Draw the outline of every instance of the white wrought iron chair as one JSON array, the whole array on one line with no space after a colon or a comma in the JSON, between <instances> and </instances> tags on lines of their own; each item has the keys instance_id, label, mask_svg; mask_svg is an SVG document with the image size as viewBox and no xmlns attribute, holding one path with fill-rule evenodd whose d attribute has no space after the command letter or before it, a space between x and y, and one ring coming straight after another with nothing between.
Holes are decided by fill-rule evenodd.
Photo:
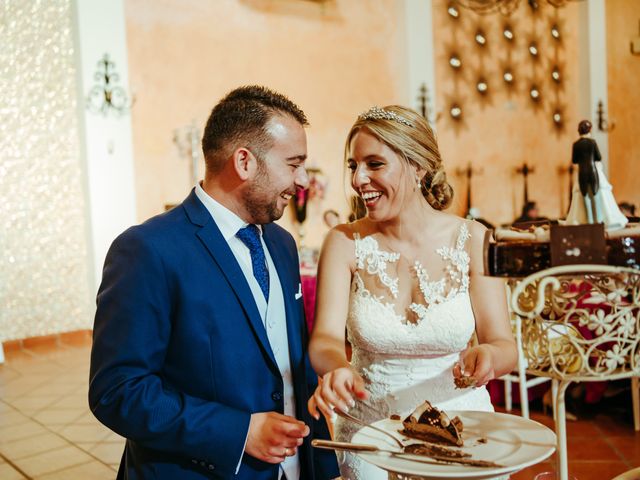
<instances>
[{"instance_id":1,"label":"white wrought iron chair","mask_svg":"<svg viewBox=\"0 0 640 480\"><path fill-rule=\"evenodd\" d=\"M522 346L522 321L520 317L513 312L510 307L511 324L517 347L518 357L516 370L499 378L504 382L505 410L510 413L512 409L512 382L518 383L520 398L521 416L525 418L529 418L529 408L528 389L551 380L549 377L539 377L527 378L527 360L524 354ZM511 298L511 290L517 284L517 280L511 280L506 283L507 294L507 298Z\"/></svg>"},{"instance_id":2,"label":"white wrought iron chair","mask_svg":"<svg viewBox=\"0 0 640 480\"><path fill-rule=\"evenodd\" d=\"M565 392L571 382L611 380L631 377L633 384L633 401L634 428L638 429L640 422L638 379L640 375L640 271L627 268L598 265L572 265L550 268L528 276L514 286L510 300L512 310L522 321L522 352L528 364L528 374L550 378L557 387L554 391L554 405L558 462L557 467L561 480L568 479L568 464L566 438Z\"/></svg>"}]
</instances>

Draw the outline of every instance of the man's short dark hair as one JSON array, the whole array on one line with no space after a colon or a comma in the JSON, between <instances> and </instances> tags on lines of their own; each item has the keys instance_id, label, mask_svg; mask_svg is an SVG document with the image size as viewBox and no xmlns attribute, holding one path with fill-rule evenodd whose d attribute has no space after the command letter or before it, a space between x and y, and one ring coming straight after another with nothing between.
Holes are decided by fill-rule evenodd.
<instances>
[{"instance_id":1,"label":"man's short dark hair","mask_svg":"<svg viewBox=\"0 0 640 480\"><path fill-rule=\"evenodd\" d=\"M580 135L584 135L590 132L592 128L592 125L590 121L586 120L582 120L579 124L578 127L578 131Z\"/></svg>"},{"instance_id":2,"label":"man's short dark hair","mask_svg":"<svg viewBox=\"0 0 640 480\"><path fill-rule=\"evenodd\" d=\"M285 96L265 87L252 85L240 87L230 92L213 108L205 128L202 141L202 147L207 168L211 172L218 172L223 168L226 157L233 149L243 146L252 149L253 153L260 158L271 148L273 141L267 129L267 123L274 114L281 114L288 115L304 126L309 125L304 113L298 106Z\"/></svg>"}]
</instances>

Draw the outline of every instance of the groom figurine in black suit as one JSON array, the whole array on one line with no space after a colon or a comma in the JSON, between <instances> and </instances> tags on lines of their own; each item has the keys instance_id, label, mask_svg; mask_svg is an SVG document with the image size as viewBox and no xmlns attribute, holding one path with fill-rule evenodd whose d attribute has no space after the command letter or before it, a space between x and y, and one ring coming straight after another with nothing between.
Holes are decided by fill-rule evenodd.
<instances>
[{"instance_id":1,"label":"groom figurine in black suit","mask_svg":"<svg viewBox=\"0 0 640 480\"><path fill-rule=\"evenodd\" d=\"M339 476L334 452L312 450L311 437L329 438L326 423L312 419L306 404L318 381L309 363L297 250L292 236L276 224L297 188L307 188L305 114L286 97L263 87L252 86L235 89L217 104L207 122L202 143L206 165L205 180L196 186L180 206L127 230L114 241L105 260L102 283L98 294L91 362L89 397L91 410L101 422L127 439L117 478L123 480L327 480Z\"/></svg>"},{"instance_id":2,"label":"groom figurine in black suit","mask_svg":"<svg viewBox=\"0 0 640 480\"><path fill-rule=\"evenodd\" d=\"M591 136L592 123L588 120L584 120L579 123L578 130L580 137L573 145L572 152L572 163L578 165L578 177L581 194L583 195L587 215L588 223L602 223L602 218L595 197L599 189L598 175L596 169L595 161L601 161L601 155L596 142Z\"/></svg>"}]
</instances>

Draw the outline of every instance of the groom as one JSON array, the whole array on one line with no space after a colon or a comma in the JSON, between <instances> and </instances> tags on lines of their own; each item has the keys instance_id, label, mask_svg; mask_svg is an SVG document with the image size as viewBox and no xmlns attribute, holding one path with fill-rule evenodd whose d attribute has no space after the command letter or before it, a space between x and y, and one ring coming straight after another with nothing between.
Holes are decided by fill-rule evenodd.
<instances>
[{"instance_id":1,"label":"groom","mask_svg":"<svg viewBox=\"0 0 640 480\"><path fill-rule=\"evenodd\" d=\"M313 420L307 412L306 403L317 382L308 360L296 245L290 234L272 222L280 217L296 189L307 187L305 115L289 98L263 87L249 86L233 90L215 106L207 122L202 142L206 165L205 178L178 207L124 232L114 242L107 256L98 297L91 362L89 400L92 411L100 421L127 439L117 479L158 479L321 480L338 477L335 455L310 448L311 437L328 438L326 424Z\"/></svg>"},{"instance_id":2,"label":"groom","mask_svg":"<svg viewBox=\"0 0 640 480\"><path fill-rule=\"evenodd\" d=\"M601 155L596 142L591 136L592 123L587 120L582 120L578 126L578 131L580 138L572 145L572 164L578 164L578 178L580 190L584 200L588 224L602 223L602 216L597 202L594 196L598 193L599 187L598 176L595 161L601 161Z\"/></svg>"}]
</instances>

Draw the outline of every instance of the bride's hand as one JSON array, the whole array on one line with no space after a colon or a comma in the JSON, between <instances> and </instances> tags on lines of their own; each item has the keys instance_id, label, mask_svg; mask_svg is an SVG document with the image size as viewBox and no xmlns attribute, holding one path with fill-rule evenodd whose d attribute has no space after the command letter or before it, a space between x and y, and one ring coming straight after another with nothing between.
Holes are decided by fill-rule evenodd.
<instances>
[{"instance_id":1,"label":"bride's hand","mask_svg":"<svg viewBox=\"0 0 640 480\"><path fill-rule=\"evenodd\" d=\"M365 383L361 376L350 368L344 367L332 371L319 378L319 384L308 403L308 409L310 413L314 418L319 419L318 409L329 419L334 415L333 409L336 408L348 413L349 407L355 406L355 401L354 396L363 400L368 397L368 393L365 389Z\"/></svg>"},{"instance_id":2,"label":"bride's hand","mask_svg":"<svg viewBox=\"0 0 640 480\"><path fill-rule=\"evenodd\" d=\"M481 344L470 348L463 352L461 362L463 363L464 371L459 363L455 365L453 371L454 377L459 378L463 376L468 376L473 377L476 381L475 386L482 386L488 383L488 381L495 378L495 372L493 366L493 361L490 349L487 345Z\"/></svg>"}]
</instances>

